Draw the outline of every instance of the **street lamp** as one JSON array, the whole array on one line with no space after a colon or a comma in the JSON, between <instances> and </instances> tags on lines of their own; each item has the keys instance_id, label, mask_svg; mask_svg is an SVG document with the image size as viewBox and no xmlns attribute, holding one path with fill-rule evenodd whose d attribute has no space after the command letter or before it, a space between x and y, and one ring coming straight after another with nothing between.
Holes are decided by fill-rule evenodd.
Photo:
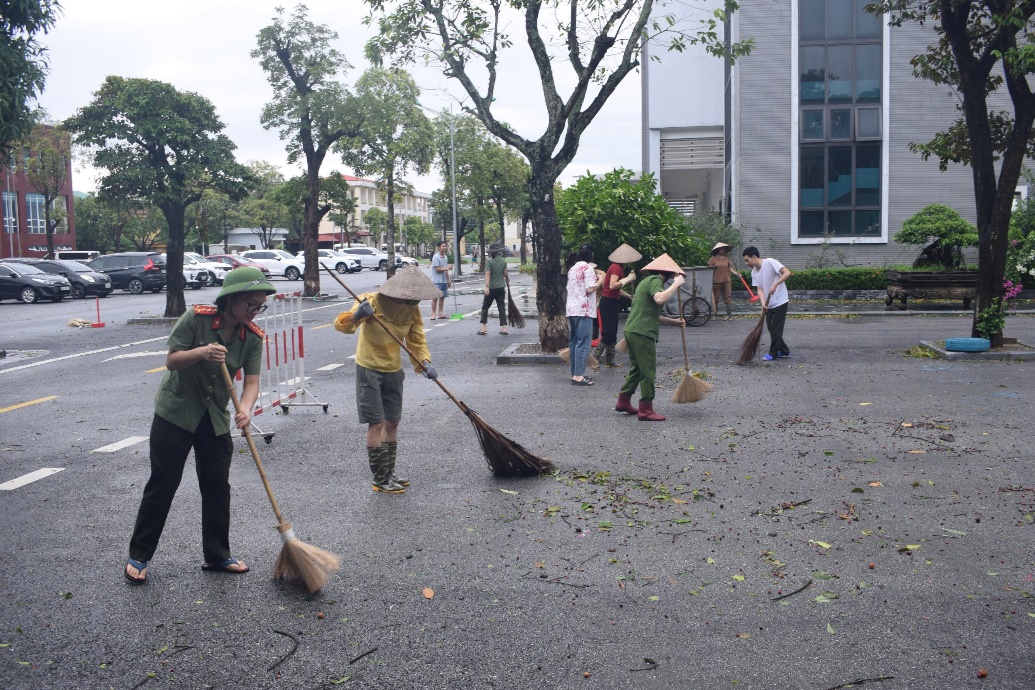
<instances>
[{"instance_id":1,"label":"street lamp","mask_svg":"<svg viewBox=\"0 0 1035 690\"><path fill-rule=\"evenodd\" d=\"M450 169L452 192L452 218L454 243L454 279L458 279L460 274L460 266L459 243L457 221L455 171L454 122L452 110L452 104L450 104Z\"/></svg>"}]
</instances>

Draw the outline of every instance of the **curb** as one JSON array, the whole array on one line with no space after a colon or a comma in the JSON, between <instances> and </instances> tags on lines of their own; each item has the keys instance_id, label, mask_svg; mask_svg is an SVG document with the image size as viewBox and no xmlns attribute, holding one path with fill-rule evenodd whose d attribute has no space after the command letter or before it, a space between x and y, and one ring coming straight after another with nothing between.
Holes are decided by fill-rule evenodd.
<instances>
[{"instance_id":1,"label":"curb","mask_svg":"<svg viewBox=\"0 0 1035 690\"><path fill-rule=\"evenodd\" d=\"M530 365L553 364L560 364L564 362L560 356L556 354L541 353L525 354L520 354L515 351L524 344L522 343L517 343L510 346L496 357L496 365Z\"/></svg>"},{"instance_id":2,"label":"curb","mask_svg":"<svg viewBox=\"0 0 1035 690\"><path fill-rule=\"evenodd\" d=\"M1025 352L996 352L992 351L978 352L965 352L949 351L932 341L920 341L920 345L929 349L936 353L940 359L949 361L972 360L1001 361L1035 361L1035 349ZM1018 345L1031 348L1033 346L1018 340Z\"/></svg>"}]
</instances>

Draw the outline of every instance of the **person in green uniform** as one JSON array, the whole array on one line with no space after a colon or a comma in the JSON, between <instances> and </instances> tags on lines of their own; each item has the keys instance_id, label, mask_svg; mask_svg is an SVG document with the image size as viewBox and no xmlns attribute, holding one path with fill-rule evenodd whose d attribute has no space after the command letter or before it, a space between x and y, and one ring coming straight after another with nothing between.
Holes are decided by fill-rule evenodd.
<instances>
[{"instance_id":1,"label":"person in green uniform","mask_svg":"<svg viewBox=\"0 0 1035 690\"><path fill-rule=\"evenodd\" d=\"M233 450L228 409L230 391L226 388L220 365L224 361L232 377L243 368L244 384L240 411L233 420L239 430L248 426L258 393L264 331L252 321L266 309L266 298L277 291L255 267L239 267L227 273L214 306L194 305L178 319L168 340L167 369L155 397L155 411L150 432L151 475L145 486L130 544L124 576L135 585L146 582L148 564L156 550L189 453L193 447L202 505L202 530L203 570L239 574L249 571L247 565L232 557L229 544L230 510L229 473Z\"/></svg>"},{"instance_id":2,"label":"person in green uniform","mask_svg":"<svg viewBox=\"0 0 1035 690\"><path fill-rule=\"evenodd\" d=\"M507 335L506 291L509 286L509 278L506 261L503 255L502 244L494 242L488 248L490 259L486 261L484 297L481 312L481 328L477 333L484 336L487 332L488 310L493 301L496 302L500 323L500 334Z\"/></svg>"},{"instance_id":3,"label":"person in green uniform","mask_svg":"<svg viewBox=\"0 0 1035 690\"><path fill-rule=\"evenodd\" d=\"M655 396L656 362L656 345L659 333L659 322L686 327L683 318L672 318L661 315L662 306L671 298L685 281L684 272L666 253L644 266L641 272L648 275L645 279L641 279L636 289L624 331L631 367L622 386L615 410L629 414L636 414L641 421L664 421L665 417L653 411L653 400ZM631 396L639 385L641 396L637 409L631 405ZM673 281L669 288L664 288L664 283L672 275Z\"/></svg>"}]
</instances>

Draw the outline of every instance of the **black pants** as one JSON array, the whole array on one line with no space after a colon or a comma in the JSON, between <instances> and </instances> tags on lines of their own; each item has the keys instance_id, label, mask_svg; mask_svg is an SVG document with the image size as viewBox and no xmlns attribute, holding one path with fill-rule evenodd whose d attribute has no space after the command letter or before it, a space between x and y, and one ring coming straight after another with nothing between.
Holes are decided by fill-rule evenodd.
<instances>
[{"instance_id":1,"label":"black pants","mask_svg":"<svg viewBox=\"0 0 1035 690\"><path fill-rule=\"evenodd\" d=\"M783 305L767 310L765 318L768 331L770 335L770 341L769 354L775 358L779 355L787 355L791 353L783 338L783 333L788 307L788 303L784 303Z\"/></svg>"},{"instance_id":2,"label":"black pants","mask_svg":"<svg viewBox=\"0 0 1035 690\"><path fill-rule=\"evenodd\" d=\"M487 295L484 296L482 306L480 324L487 324L489 307L494 300L496 303L501 327L506 327L507 323L505 299L506 295L506 288L492 288Z\"/></svg>"},{"instance_id":3,"label":"black pants","mask_svg":"<svg viewBox=\"0 0 1035 690\"><path fill-rule=\"evenodd\" d=\"M615 345L617 341L618 319L619 311L622 299L618 298L601 297L598 308L601 327L600 331L601 343L605 345Z\"/></svg>"},{"instance_id":4,"label":"black pants","mask_svg":"<svg viewBox=\"0 0 1035 690\"><path fill-rule=\"evenodd\" d=\"M230 512L230 496L229 473L233 451L231 434L215 435L208 414L204 416L193 434L156 415L153 419L150 435L151 475L145 487L130 544L129 557L139 561L150 561L155 551L161 535L190 450L194 448L196 469L202 502L202 543L205 563L218 563L231 557L229 542Z\"/></svg>"}]
</instances>

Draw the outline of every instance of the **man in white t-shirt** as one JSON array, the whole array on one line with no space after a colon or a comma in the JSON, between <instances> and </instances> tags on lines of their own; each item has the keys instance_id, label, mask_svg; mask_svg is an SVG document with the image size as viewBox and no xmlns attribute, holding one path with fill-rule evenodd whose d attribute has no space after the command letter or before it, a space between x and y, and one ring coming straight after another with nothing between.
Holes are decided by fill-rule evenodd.
<instances>
[{"instance_id":1,"label":"man in white t-shirt","mask_svg":"<svg viewBox=\"0 0 1035 690\"><path fill-rule=\"evenodd\" d=\"M432 259L432 281L441 291L441 297L431 301L431 320L445 319L444 308L445 299L448 295L449 273L451 269L447 256L448 244L441 240L437 246L437 250Z\"/></svg>"},{"instance_id":2,"label":"man in white t-shirt","mask_svg":"<svg viewBox=\"0 0 1035 690\"><path fill-rule=\"evenodd\" d=\"M794 274L774 258L761 258L756 246L748 246L743 251L743 260L752 270L752 285L758 288L757 292L761 298L761 305L765 311L766 324L770 337L769 352L761 358L767 362L783 357L789 357L791 353L783 338L783 333L789 299L785 281Z\"/></svg>"}]
</instances>

